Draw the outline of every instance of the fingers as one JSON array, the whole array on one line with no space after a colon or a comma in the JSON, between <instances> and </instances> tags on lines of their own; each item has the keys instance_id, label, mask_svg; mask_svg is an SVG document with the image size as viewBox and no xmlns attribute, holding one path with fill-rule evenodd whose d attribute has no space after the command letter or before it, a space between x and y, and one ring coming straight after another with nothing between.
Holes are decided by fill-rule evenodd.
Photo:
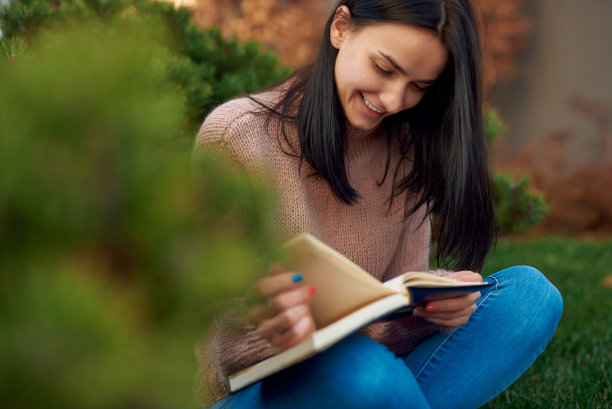
<instances>
[{"instance_id":1,"label":"fingers","mask_svg":"<svg viewBox=\"0 0 612 409\"><path fill-rule=\"evenodd\" d=\"M450 314L462 311L469 307L473 304L480 298L481 294L480 292L473 292L457 297L440 299L433 301L428 302L425 308L427 310L429 307L429 312L446 313Z\"/></svg>"},{"instance_id":2,"label":"fingers","mask_svg":"<svg viewBox=\"0 0 612 409\"><path fill-rule=\"evenodd\" d=\"M445 277L453 279L464 282L482 282L483 280L482 276L478 273L471 271L464 270L462 271L454 272L447 275Z\"/></svg>"},{"instance_id":3,"label":"fingers","mask_svg":"<svg viewBox=\"0 0 612 409\"><path fill-rule=\"evenodd\" d=\"M248 317L250 321L257 325L281 311L286 309L308 301L314 294L314 289L301 285L302 277L300 273L286 272L283 264L277 263L271 266L268 272L268 276L261 278L256 282L246 298L248 307L250 307Z\"/></svg>"},{"instance_id":4,"label":"fingers","mask_svg":"<svg viewBox=\"0 0 612 409\"><path fill-rule=\"evenodd\" d=\"M285 272L283 266L279 264L271 266L271 267L268 273L270 275L259 279L247 293L245 299L247 305L252 308L261 309L261 304L265 304L268 300L276 294L301 287L299 283L303 280L301 274L295 273Z\"/></svg>"},{"instance_id":5,"label":"fingers","mask_svg":"<svg viewBox=\"0 0 612 409\"><path fill-rule=\"evenodd\" d=\"M447 298L431 301L424 307L417 307L414 312L414 315L419 316L433 323L447 327L458 327L467 323L471 315L476 309L476 302L481 296L480 292L475 292L459 297ZM483 282L482 276L478 273L470 271L458 271L460 272L449 273L446 277L465 282Z\"/></svg>"},{"instance_id":6,"label":"fingers","mask_svg":"<svg viewBox=\"0 0 612 409\"><path fill-rule=\"evenodd\" d=\"M415 310L415 315L420 316L429 321L436 324L451 327L457 327L463 325L468 322L471 315L476 309L476 305L472 304L471 306L463 310L450 313L442 312L443 313L431 312Z\"/></svg>"},{"instance_id":7,"label":"fingers","mask_svg":"<svg viewBox=\"0 0 612 409\"><path fill-rule=\"evenodd\" d=\"M285 266L281 263L276 262L276 263L271 264L268 270L268 275L273 276L271 275L276 275L282 273L287 272L287 270Z\"/></svg>"},{"instance_id":8,"label":"fingers","mask_svg":"<svg viewBox=\"0 0 612 409\"><path fill-rule=\"evenodd\" d=\"M285 310L280 313L275 315L270 318L265 320L258 326L257 330L261 335L269 338L278 333L284 333L299 322L302 318L308 315L308 309L307 305L302 304Z\"/></svg>"},{"instance_id":9,"label":"fingers","mask_svg":"<svg viewBox=\"0 0 612 409\"><path fill-rule=\"evenodd\" d=\"M268 302L255 305L249 310L248 318L253 323L257 325L283 311L302 304L307 304L315 294L315 290L313 286L297 286L291 290L278 293L275 296L268 298Z\"/></svg>"},{"instance_id":10,"label":"fingers","mask_svg":"<svg viewBox=\"0 0 612 409\"><path fill-rule=\"evenodd\" d=\"M271 298L269 303L252 308L249 313L249 319L257 325L257 332L270 340L273 344L282 349L288 348L298 343L315 331L316 326L310 310L309 300L314 296L314 288L309 286L303 286L287 292L282 292Z\"/></svg>"},{"instance_id":11,"label":"fingers","mask_svg":"<svg viewBox=\"0 0 612 409\"><path fill-rule=\"evenodd\" d=\"M424 307L417 307L414 312L414 315L419 316L433 323L449 327L457 327L467 323L471 315L476 309L476 302L481 296L480 292L474 292L464 296L433 301L429 303Z\"/></svg>"},{"instance_id":12,"label":"fingers","mask_svg":"<svg viewBox=\"0 0 612 409\"><path fill-rule=\"evenodd\" d=\"M270 338L272 343L276 346L282 349L290 348L303 340L315 331L316 327L312 317L304 316L299 322L284 333L276 334Z\"/></svg>"},{"instance_id":13,"label":"fingers","mask_svg":"<svg viewBox=\"0 0 612 409\"><path fill-rule=\"evenodd\" d=\"M315 294L315 289L311 286L306 286L301 283L302 277L299 273L289 272L280 264L276 264L270 267L268 275L258 280L251 291L253 302L248 314L249 320L257 326L257 332L270 340L273 344L282 349L288 348L298 343L315 331L316 326L310 310L309 302Z\"/></svg>"},{"instance_id":14,"label":"fingers","mask_svg":"<svg viewBox=\"0 0 612 409\"><path fill-rule=\"evenodd\" d=\"M278 293L299 287L302 280L301 274L289 272L278 272L262 278L257 281L254 286L254 291L266 298L272 297Z\"/></svg>"},{"instance_id":15,"label":"fingers","mask_svg":"<svg viewBox=\"0 0 612 409\"><path fill-rule=\"evenodd\" d=\"M280 348L287 348L298 343L312 333L315 329L315 324L307 304L304 304L285 310L281 313L269 319L264 321L258 326L257 330L261 335L270 339L273 344Z\"/></svg>"}]
</instances>

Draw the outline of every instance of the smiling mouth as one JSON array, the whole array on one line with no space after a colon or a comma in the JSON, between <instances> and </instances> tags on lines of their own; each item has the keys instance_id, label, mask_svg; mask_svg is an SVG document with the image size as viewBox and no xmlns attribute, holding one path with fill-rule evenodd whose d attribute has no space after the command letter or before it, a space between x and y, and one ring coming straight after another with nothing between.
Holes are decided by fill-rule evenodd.
<instances>
[{"instance_id":1,"label":"smiling mouth","mask_svg":"<svg viewBox=\"0 0 612 409\"><path fill-rule=\"evenodd\" d=\"M361 93L361 96L363 101L368 108L377 113L381 114L386 112L377 108L368 101L364 95L364 94Z\"/></svg>"}]
</instances>

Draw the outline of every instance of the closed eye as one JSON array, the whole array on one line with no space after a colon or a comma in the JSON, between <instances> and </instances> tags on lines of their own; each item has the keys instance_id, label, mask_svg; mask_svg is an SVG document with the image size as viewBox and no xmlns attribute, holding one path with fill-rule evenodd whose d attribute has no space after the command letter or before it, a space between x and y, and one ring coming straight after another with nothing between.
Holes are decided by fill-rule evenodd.
<instances>
[{"instance_id":1,"label":"closed eye","mask_svg":"<svg viewBox=\"0 0 612 409\"><path fill-rule=\"evenodd\" d=\"M418 91L423 91L427 90L428 86L422 86L414 82L411 82L410 85L413 88Z\"/></svg>"},{"instance_id":2,"label":"closed eye","mask_svg":"<svg viewBox=\"0 0 612 409\"><path fill-rule=\"evenodd\" d=\"M373 65L376 72L377 71L380 75L385 76L389 76L393 73L392 72L384 69L376 63L374 61Z\"/></svg>"}]
</instances>

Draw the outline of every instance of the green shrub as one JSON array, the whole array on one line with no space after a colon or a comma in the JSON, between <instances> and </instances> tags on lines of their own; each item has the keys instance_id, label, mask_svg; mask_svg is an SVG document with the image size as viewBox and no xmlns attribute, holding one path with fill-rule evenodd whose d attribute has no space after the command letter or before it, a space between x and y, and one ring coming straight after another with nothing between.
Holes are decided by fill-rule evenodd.
<instances>
[{"instance_id":1,"label":"green shrub","mask_svg":"<svg viewBox=\"0 0 612 409\"><path fill-rule=\"evenodd\" d=\"M218 159L204 157L193 162L191 156L193 136L185 137L185 97L168 79L167 63L175 58L164 48L159 31L153 33L135 20L122 20L108 24L89 22L87 26L39 33L32 41L28 57L0 61L0 281L0 401L7 407L109 408L118 407L192 407L196 365L193 348L201 338L218 301L243 293L266 267L265 254L276 244L270 226L267 190L249 180L225 173ZM229 232L235 219L242 219L240 239Z\"/></svg>"},{"instance_id":2,"label":"green shrub","mask_svg":"<svg viewBox=\"0 0 612 409\"><path fill-rule=\"evenodd\" d=\"M504 232L522 233L527 231L543 219L549 210L549 206L545 204L542 194L534 192L530 189L531 183L528 177L524 176L517 182L505 174L498 173L494 173L493 177L494 195L496 202L496 206L499 223Z\"/></svg>"}]
</instances>

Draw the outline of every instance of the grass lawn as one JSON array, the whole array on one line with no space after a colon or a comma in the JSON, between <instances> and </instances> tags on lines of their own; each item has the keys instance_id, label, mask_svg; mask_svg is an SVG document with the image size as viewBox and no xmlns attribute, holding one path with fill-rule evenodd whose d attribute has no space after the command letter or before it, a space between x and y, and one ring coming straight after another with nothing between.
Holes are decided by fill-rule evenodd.
<instances>
[{"instance_id":1,"label":"grass lawn","mask_svg":"<svg viewBox=\"0 0 612 409\"><path fill-rule=\"evenodd\" d=\"M557 287L564 297L564 313L554 337L544 353L519 380L485 407L489 409L496 408L612 408L612 282L612 241L597 242L583 241L561 238L545 238L526 241L501 241L485 266L484 273L486 275L512 265L524 264L539 268Z\"/></svg>"}]
</instances>

